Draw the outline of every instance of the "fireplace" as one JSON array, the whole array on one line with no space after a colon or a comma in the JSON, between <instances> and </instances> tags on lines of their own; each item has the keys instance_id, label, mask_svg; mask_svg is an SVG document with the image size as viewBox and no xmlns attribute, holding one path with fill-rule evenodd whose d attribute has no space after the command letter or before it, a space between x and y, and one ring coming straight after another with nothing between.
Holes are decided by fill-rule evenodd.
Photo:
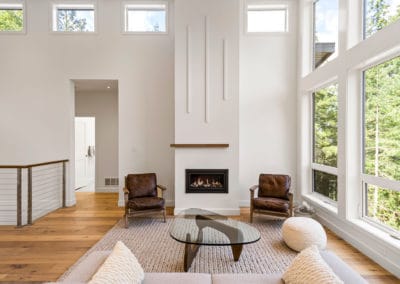
<instances>
[{"instance_id":1,"label":"fireplace","mask_svg":"<svg viewBox=\"0 0 400 284\"><path fill-rule=\"evenodd\" d=\"M228 193L228 177L229 169L186 169L186 193Z\"/></svg>"}]
</instances>

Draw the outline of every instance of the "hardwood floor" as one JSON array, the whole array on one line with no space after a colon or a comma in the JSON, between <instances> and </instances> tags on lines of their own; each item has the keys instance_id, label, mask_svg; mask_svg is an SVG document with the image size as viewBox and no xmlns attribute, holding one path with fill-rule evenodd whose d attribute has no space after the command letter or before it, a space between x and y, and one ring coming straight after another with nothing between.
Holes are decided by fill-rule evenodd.
<instances>
[{"instance_id":1,"label":"hardwood floor","mask_svg":"<svg viewBox=\"0 0 400 284\"><path fill-rule=\"evenodd\" d=\"M17 229L12 226L0 226L0 282L33 282L54 281L74 263L110 229L122 217L123 209L117 207L117 194L103 193L91 193L83 192L77 194L77 206L58 210L36 221L33 225ZM400 283L398 279L366 257L328 230L328 248L333 251L371 283ZM240 218L248 221L248 210L244 209ZM172 210L168 209L169 214L172 214Z\"/></svg>"}]
</instances>

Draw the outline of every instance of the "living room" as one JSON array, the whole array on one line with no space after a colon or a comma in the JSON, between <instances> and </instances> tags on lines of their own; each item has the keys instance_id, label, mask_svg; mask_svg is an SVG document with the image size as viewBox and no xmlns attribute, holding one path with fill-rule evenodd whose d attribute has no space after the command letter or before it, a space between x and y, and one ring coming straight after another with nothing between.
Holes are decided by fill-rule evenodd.
<instances>
[{"instance_id":1,"label":"living room","mask_svg":"<svg viewBox=\"0 0 400 284\"><path fill-rule=\"evenodd\" d=\"M168 189L163 191L168 225L188 208L199 208L227 216L249 225L251 201L249 188L258 183L260 173L289 175L294 210L306 203L314 211L313 218L323 225L328 234L328 248L345 260L358 261L353 268L371 283L396 283L400 277L399 204L400 179L397 175L399 150L397 133L400 127L396 112L400 71L397 66L400 47L398 14L399 0L317 1L203 0L147 1L65 0L49 1L0 0L0 132L0 186L1 192L0 261L0 281L55 281L123 218L125 205L124 180L128 174L156 173L157 182ZM118 169L96 178L95 193L75 192L75 83L84 81L118 82ZM225 169L226 191L196 193L189 190L187 172L191 170ZM262 244L269 245L263 233L269 221L268 217L254 213L254 225L261 233ZM119 185L108 190L96 181L115 176L116 171ZM53 174L46 188L34 183L44 179L43 170ZM160 216L145 218L155 227L164 225ZM183 272L181 265L171 267L163 272ZM7 22L9 15L16 15L16 26ZM50 258L51 242L59 255ZM250 244L243 247L243 261L250 250ZM136 220L129 220L129 231L135 230ZM210 184L211 176L194 184ZM58 268L53 267L58 258L65 260ZM96 154L100 158L103 150L97 147ZM194 268L202 257L194 257ZM57 244L61 239L66 245Z\"/></svg>"}]
</instances>

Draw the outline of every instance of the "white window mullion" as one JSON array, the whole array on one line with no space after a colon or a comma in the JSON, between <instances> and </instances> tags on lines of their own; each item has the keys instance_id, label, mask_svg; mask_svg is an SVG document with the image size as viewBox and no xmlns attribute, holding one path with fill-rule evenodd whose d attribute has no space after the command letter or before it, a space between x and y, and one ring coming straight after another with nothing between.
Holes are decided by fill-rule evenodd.
<instances>
[{"instance_id":1,"label":"white window mullion","mask_svg":"<svg viewBox=\"0 0 400 284\"><path fill-rule=\"evenodd\" d=\"M395 191L400 191L400 181L391 180L386 178L375 176L370 175L366 174L362 174L361 177L363 182L383 188L388 189Z\"/></svg>"},{"instance_id":2,"label":"white window mullion","mask_svg":"<svg viewBox=\"0 0 400 284\"><path fill-rule=\"evenodd\" d=\"M312 164L312 169L315 170L323 172L334 175L338 175L338 169L334 167L324 165L313 163Z\"/></svg>"}]
</instances>

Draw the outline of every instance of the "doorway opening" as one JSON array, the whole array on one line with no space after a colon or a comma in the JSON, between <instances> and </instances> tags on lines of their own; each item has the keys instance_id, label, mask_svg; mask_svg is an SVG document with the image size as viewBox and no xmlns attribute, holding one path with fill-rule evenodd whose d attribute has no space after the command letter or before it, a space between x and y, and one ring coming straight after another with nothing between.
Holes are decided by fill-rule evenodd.
<instances>
[{"instance_id":1,"label":"doorway opening","mask_svg":"<svg viewBox=\"0 0 400 284\"><path fill-rule=\"evenodd\" d=\"M119 188L118 155L118 80L90 80L73 80L75 96L75 190L78 192L118 192Z\"/></svg>"},{"instance_id":2,"label":"doorway opening","mask_svg":"<svg viewBox=\"0 0 400 284\"><path fill-rule=\"evenodd\" d=\"M75 117L75 190L82 192L95 192L95 117Z\"/></svg>"}]
</instances>

